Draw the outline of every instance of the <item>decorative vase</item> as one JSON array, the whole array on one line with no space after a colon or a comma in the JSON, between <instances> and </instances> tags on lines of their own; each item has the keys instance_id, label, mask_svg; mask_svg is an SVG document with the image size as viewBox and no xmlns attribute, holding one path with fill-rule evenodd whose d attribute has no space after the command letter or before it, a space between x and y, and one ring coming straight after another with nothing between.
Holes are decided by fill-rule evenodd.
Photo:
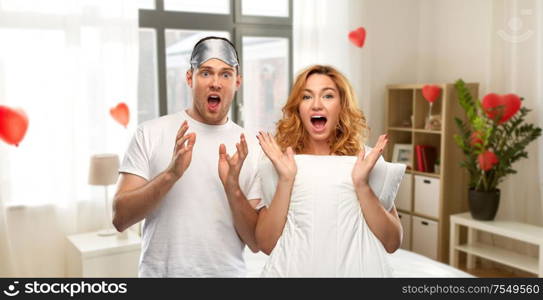
<instances>
[{"instance_id":1,"label":"decorative vase","mask_svg":"<svg viewBox=\"0 0 543 300\"><path fill-rule=\"evenodd\" d=\"M473 189L469 189L468 199L469 209L472 217L477 220L484 220L489 221L494 219L499 205L500 195L500 190L498 189L491 191L477 191Z\"/></svg>"}]
</instances>

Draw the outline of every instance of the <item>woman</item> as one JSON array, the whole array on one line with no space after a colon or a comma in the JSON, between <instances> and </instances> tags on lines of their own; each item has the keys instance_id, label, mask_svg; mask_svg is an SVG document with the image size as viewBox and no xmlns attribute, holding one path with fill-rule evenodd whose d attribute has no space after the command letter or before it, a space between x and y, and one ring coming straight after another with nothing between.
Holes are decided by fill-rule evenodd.
<instances>
[{"instance_id":1,"label":"woman","mask_svg":"<svg viewBox=\"0 0 543 300\"><path fill-rule=\"evenodd\" d=\"M345 77L332 67L316 65L308 68L298 75L290 95L283 109L283 117L278 123L275 138L269 134L260 132L257 138L269 161L265 161L258 167L262 182L263 198L267 207L260 212L255 234L259 249L271 256L261 275L274 277L291 276L372 276L391 276L391 271L387 263L385 251L392 254L401 244L402 230L397 212L393 205L389 210L383 207L370 186L370 174L388 141L386 134L380 136L373 150L369 151L362 146L367 128L364 116L357 106L353 90Z\"/></svg>"}]
</instances>

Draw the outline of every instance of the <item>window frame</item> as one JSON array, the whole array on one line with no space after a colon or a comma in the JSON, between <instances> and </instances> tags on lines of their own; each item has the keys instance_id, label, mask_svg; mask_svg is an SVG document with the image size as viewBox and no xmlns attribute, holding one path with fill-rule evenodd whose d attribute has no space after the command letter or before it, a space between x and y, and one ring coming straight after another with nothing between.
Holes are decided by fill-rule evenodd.
<instances>
[{"instance_id":1,"label":"window frame","mask_svg":"<svg viewBox=\"0 0 543 300\"><path fill-rule=\"evenodd\" d=\"M156 57L158 98L159 116L168 114L166 53L165 40L165 32L172 29L185 30L227 31L238 52L240 62L243 62L243 53L242 40L243 36L283 37L288 39L289 46L288 53L289 75L287 84L290 88L292 80L293 57L292 30L292 0L289 0L289 17L241 16L241 0L230 0L230 14L220 14L168 11L164 10L164 0L155 0L155 9L139 9L139 27L142 28L155 30L156 36ZM243 88L240 88L236 94L231 107L231 114L234 122L242 127ZM241 71L243 75L243 65Z\"/></svg>"}]
</instances>

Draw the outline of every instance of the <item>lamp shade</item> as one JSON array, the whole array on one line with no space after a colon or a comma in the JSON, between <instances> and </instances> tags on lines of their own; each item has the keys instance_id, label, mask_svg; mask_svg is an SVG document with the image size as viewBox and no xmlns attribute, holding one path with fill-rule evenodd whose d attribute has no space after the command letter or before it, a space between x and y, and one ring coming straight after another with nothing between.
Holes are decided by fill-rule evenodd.
<instances>
[{"instance_id":1,"label":"lamp shade","mask_svg":"<svg viewBox=\"0 0 543 300\"><path fill-rule=\"evenodd\" d=\"M115 184L118 178L119 160L118 156L115 154L100 154L92 156L90 161L89 176L89 185L108 185Z\"/></svg>"}]
</instances>

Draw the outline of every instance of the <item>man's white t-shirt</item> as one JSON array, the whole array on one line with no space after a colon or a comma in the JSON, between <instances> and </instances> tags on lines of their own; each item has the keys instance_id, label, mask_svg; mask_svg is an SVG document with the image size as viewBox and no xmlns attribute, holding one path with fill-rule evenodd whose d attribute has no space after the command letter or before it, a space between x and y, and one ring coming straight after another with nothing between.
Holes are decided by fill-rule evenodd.
<instances>
[{"instance_id":1,"label":"man's white t-shirt","mask_svg":"<svg viewBox=\"0 0 543 300\"><path fill-rule=\"evenodd\" d=\"M197 133L190 166L160 202L159 206L145 218L142 236L143 241L139 272L139 277L234 277L245 276L246 270L243 255L244 244L240 239L235 229L231 210L218 174L219 144L224 143L231 157L236 151L235 143L239 142L243 128L229 120L223 125L208 125L192 119L186 112L182 111L142 123L138 128L128 148L119 171L137 175L147 180L151 180L166 169L172 158L176 135L183 121L187 120L189 127L187 133ZM258 145L255 138L245 135L249 145L249 154L245 161L240 174L240 186L247 199L261 199L260 181L257 176Z\"/></svg>"}]
</instances>

